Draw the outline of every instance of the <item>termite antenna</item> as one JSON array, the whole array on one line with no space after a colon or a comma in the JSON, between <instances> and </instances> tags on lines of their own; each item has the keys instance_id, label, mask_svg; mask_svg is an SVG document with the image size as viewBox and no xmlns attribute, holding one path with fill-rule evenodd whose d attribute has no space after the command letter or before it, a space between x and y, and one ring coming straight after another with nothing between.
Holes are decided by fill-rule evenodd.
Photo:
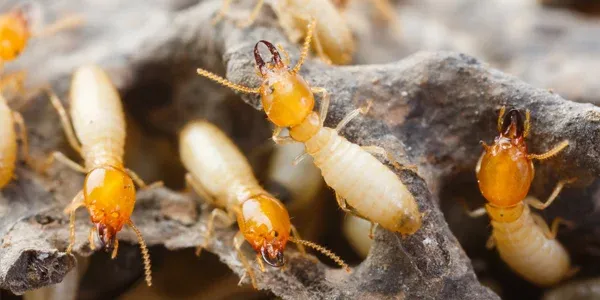
<instances>
[{"instance_id":1,"label":"termite antenna","mask_svg":"<svg viewBox=\"0 0 600 300\"><path fill-rule=\"evenodd\" d=\"M149 253L145 242L143 238L141 233L133 223L130 219L127 224L130 226L137 236L140 246L140 247L143 257L145 272L145 279L148 286L152 286L152 285L151 262Z\"/></svg>"},{"instance_id":2,"label":"termite antenna","mask_svg":"<svg viewBox=\"0 0 600 300\"><path fill-rule=\"evenodd\" d=\"M311 18L311 22L309 23L306 35L301 54L299 61L297 63L291 71L291 73L295 74L299 72L302 65L303 65L304 61L308 54L309 49L312 38L313 32L316 25L316 20L315 18Z\"/></svg>"},{"instance_id":3,"label":"termite antenna","mask_svg":"<svg viewBox=\"0 0 600 300\"><path fill-rule=\"evenodd\" d=\"M214 81L224 86L232 89L242 93L251 94L258 94L260 91L260 87L255 88L251 88L244 86L236 84L224 78L206 70L198 68L197 73L201 76L205 77Z\"/></svg>"},{"instance_id":4,"label":"termite antenna","mask_svg":"<svg viewBox=\"0 0 600 300\"><path fill-rule=\"evenodd\" d=\"M334 261L348 272L352 272L349 266L345 263L343 259L338 256L330 250L313 242L298 239L290 237L289 241L312 248L318 251L332 259Z\"/></svg>"}]
</instances>

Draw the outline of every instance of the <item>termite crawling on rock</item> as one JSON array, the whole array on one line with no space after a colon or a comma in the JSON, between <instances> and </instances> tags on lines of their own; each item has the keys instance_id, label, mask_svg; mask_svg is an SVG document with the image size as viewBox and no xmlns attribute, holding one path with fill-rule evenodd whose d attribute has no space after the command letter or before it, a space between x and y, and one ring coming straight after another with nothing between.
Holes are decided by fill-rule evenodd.
<instances>
[{"instance_id":1,"label":"termite crawling on rock","mask_svg":"<svg viewBox=\"0 0 600 300\"><path fill-rule=\"evenodd\" d=\"M272 266L279 267L284 265L284 250L288 241L296 242L304 253L302 245L311 247L330 257L348 271L348 266L338 257L330 251L314 243L300 239L295 228L290 222L290 218L287 210L281 202L267 192L259 185L247 160L235 145L222 131L212 124L205 121L196 121L187 125L180 133L180 151L182 162L189 172L186 176L186 181L194 190L208 202L217 207L212 211L208 222L204 245L197 250L207 246L213 231L215 218L220 219L231 225L236 219L240 230L235 236L233 242L239 256L251 279L253 286L257 287L256 279L248 261L241 250L244 240L248 242L257 253L256 260L264 272L263 261ZM294 236L290 237L290 230Z\"/></svg>"},{"instance_id":2,"label":"termite crawling on rock","mask_svg":"<svg viewBox=\"0 0 600 300\"><path fill-rule=\"evenodd\" d=\"M370 153L385 155L397 167L401 167L389 152L378 146L358 146L341 137L338 133L347 123L360 114L367 112L368 107L354 110L341 120L335 129L323 126L329 104L328 92L322 88L311 88L308 84L298 73L308 51L315 22L314 19L309 26L301 57L293 69L288 69L289 61L282 59L276 47L268 41L259 41L254 48L254 55L258 69L263 81L261 87L253 88L238 85L205 70L198 69L199 74L237 91L244 93L260 94L263 107L270 121L277 126L272 138L276 143L304 142L306 152L314 158L315 165L320 168L326 183L336 191L336 198L340 207L347 212L361 217L392 231L411 235L421 227L421 214L413 195L395 174ZM273 56L271 62L265 63L258 50L259 44L265 44ZM313 93L321 93L322 97L319 114L313 111L315 101ZM290 137L279 137L281 130L289 127Z\"/></svg>"}]
</instances>

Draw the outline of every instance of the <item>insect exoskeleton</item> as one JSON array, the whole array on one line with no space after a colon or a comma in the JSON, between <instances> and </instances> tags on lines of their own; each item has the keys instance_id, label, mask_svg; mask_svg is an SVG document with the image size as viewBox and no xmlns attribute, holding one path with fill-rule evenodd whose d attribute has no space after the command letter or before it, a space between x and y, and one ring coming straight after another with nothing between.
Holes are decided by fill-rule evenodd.
<instances>
[{"instance_id":1,"label":"insect exoskeleton","mask_svg":"<svg viewBox=\"0 0 600 300\"><path fill-rule=\"evenodd\" d=\"M251 88L238 85L205 70L198 69L199 74L240 92L260 94L263 108L270 121L277 126L273 134L273 140L278 143L302 142L305 146L306 152L314 158L315 165L320 168L326 183L335 190L338 203L343 210L378 224L389 230L411 235L421 227L421 214L415 199L408 189L393 172L370 153L384 155L395 167L402 168L389 152L378 146L359 146L350 142L337 134L345 125L361 113L366 113L369 106L354 110L341 120L335 129L323 126L329 104L329 96L326 89L310 86L298 73L308 51L315 22L309 24L308 33L300 59L293 69L288 69L289 61L282 59L276 47L268 41L259 41L254 48L255 60L263 81L261 87ZM272 60L265 64L258 49L260 44L264 44L272 55ZM314 103L313 93L320 93L322 97L319 113L313 111ZM289 137L280 137L279 135L283 128L289 128Z\"/></svg>"},{"instance_id":2,"label":"insect exoskeleton","mask_svg":"<svg viewBox=\"0 0 600 300\"><path fill-rule=\"evenodd\" d=\"M151 285L150 259L146 245L140 232L132 222L131 217L135 205L136 195L134 183L143 188L148 186L132 171L124 167L123 160L126 131L126 125L121 100L116 89L105 72L98 66L90 65L80 67L73 76L70 93L70 112L72 124L60 100L51 90L47 91L52 104L58 113L68 141L73 149L84 158L84 167L73 161L60 152L54 152L50 157L48 165L55 159L63 163L74 170L86 174L83 188L74 198L64 212L70 214L70 240L67 253L71 253L75 240L75 210L82 206L87 208L93 225L89 235L90 248L94 249L97 236L101 247L108 251L112 248L112 258L116 256L118 249L117 234L126 223L137 234L144 260L147 284ZM163 184L157 181L152 187Z\"/></svg>"},{"instance_id":3,"label":"insect exoskeleton","mask_svg":"<svg viewBox=\"0 0 600 300\"><path fill-rule=\"evenodd\" d=\"M542 286L549 286L573 275L576 269L571 267L569 255L561 244L555 239L559 224L566 221L559 218L555 219L550 228L542 217L531 212L530 206L541 210L546 208L554 201L565 184L571 183L574 179L560 181L545 203L527 195L534 176L533 159L544 160L554 156L570 145L566 140L544 154L529 154L525 141L530 131L530 112L526 111L525 120L518 110L512 108L507 114L502 106L498 120L499 135L495 139L493 145L489 146L483 142L484 151L476 167L476 173L480 190L488 202L484 207L468 213L473 217L489 215L493 229L492 234L486 246L490 248L496 247L502 259L517 273L530 282Z\"/></svg>"},{"instance_id":4,"label":"insect exoskeleton","mask_svg":"<svg viewBox=\"0 0 600 300\"><path fill-rule=\"evenodd\" d=\"M31 35L27 20L22 10L16 9L0 16L0 62L4 62L13 60L18 57L21 52L25 49Z\"/></svg>"},{"instance_id":5,"label":"insect exoskeleton","mask_svg":"<svg viewBox=\"0 0 600 300\"><path fill-rule=\"evenodd\" d=\"M314 34L314 50L321 59L328 63L339 64L347 64L351 62L355 47L354 40L351 31L344 18L333 3L329 0L299 0L279 1L273 0L267 2L272 7L278 18L280 24L292 42L296 43L300 42L307 33L306 28L313 18L317 21L317 23ZM259 0L248 19L238 24L241 26L249 26L256 20L265 0ZM227 12L231 0L224 0L222 8L214 18L213 23L218 22Z\"/></svg>"},{"instance_id":6,"label":"insect exoskeleton","mask_svg":"<svg viewBox=\"0 0 600 300\"><path fill-rule=\"evenodd\" d=\"M244 240L248 242L257 253L256 259L263 272L264 268L263 261L274 267L280 267L284 265L284 250L288 241L296 242L303 253L302 245L311 247L330 257L343 267L349 270L347 265L338 257L324 247L300 239L295 228L290 222L289 214L281 202L264 190L257 181L247 160L231 140L218 128L214 125L205 121L196 121L187 125L180 133L180 149L181 159L184 165L189 172L186 176L186 182L205 200L216 207L211 213L207 225L207 229L204 244L198 248L198 253L203 248L207 247L213 232L215 218L219 218L229 226L236 220L240 229L234 238L233 243L244 266L250 276L253 286L257 287L256 279L248 261L241 250ZM290 236L290 230L294 236Z\"/></svg>"},{"instance_id":7,"label":"insect exoskeleton","mask_svg":"<svg viewBox=\"0 0 600 300\"><path fill-rule=\"evenodd\" d=\"M29 163L28 147L26 129L22 116L17 112L10 109L5 98L4 98L0 92L0 189L10 182L14 175L17 158L17 133L14 125L17 124L19 128L19 138L21 138L23 159Z\"/></svg>"}]
</instances>

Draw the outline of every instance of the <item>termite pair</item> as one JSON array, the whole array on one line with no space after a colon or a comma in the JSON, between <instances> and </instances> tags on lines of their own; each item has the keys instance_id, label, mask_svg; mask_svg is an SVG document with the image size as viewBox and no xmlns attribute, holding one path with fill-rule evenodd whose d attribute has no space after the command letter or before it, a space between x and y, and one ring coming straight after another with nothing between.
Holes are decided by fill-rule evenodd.
<instances>
[{"instance_id":1,"label":"termite pair","mask_svg":"<svg viewBox=\"0 0 600 300\"><path fill-rule=\"evenodd\" d=\"M492 234L486 246L491 249L495 246L503 260L517 273L527 280L541 286L549 286L571 276L576 269L571 267L570 258L563 246L555 239L561 219L556 217L550 228L542 217L529 211L531 206L541 210L552 204L565 184L571 183L574 179L560 181L546 202L542 202L533 197L527 195L534 176L533 159L544 160L554 156L570 145L566 140L544 154L529 154L525 141L530 131L530 114L527 110L524 121L519 111L513 108L507 114L502 106L498 119L497 128L500 134L495 139L493 145L489 146L483 142L484 151L476 167L476 173L480 190L488 202L485 207L469 212L469 216L476 217L488 214L493 228Z\"/></svg>"},{"instance_id":2,"label":"termite pair","mask_svg":"<svg viewBox=\"0 0 600 300\"><path fill-rule=\"evenodd\" d=\"M269 120L277 126L272 137L277 144L296 142L304 143L306 152L314 158L315 165L320 168L326 183L336 191L336 198L339 205L344 211L378 224L389 230L406 234L414 234L421 226L421 214L413 195L394 173L371 154L385 155L399 169L401 165L383 148L376 146L359 146L350 142L338 134L341 129L359 114L368 112L368 107L356 109L343 118L335 129L323 126L329 106L329 95L325 89L318 87L311 87L298 73L308 52L315 23L314 19L308 26L307 34L299 61L292 70L288 68L289 59L283 60L275 46L268 41L259 41L254 48L254 55L259 73L263 80L260 87L252 88L239 85L203 69L198 69L198 74L208 78L239 92L253 94L260 94L263 108ZM264 44L272 55L272 61L264 63L258 48L260 44ZM319 114L312 110L315 102L313 93L320 93L322 97ZM289 128L289 137L279 136L283 128Z\"/></svg>"},{"instance_id":3,"label":"termite pair","mask_svg":"<svg viewBox=\"0 0 600 300\"><path fill-rule=\"evenodd\" d=\"M206 201L217 207L211 213L207 225L207 231L203 245L198 248L198 252L209 244L214 228L214 221L218 217L230 226L236 219L240 230L234 237L233 242L239 257L251 279L253 286L257 287L256 279L248 261L241 250L243 243L245 239L257 253L256 260L263 272L265 269L262 261L274 267L282 267L284 263L284 250L288 241L298 244L300 251L304 253L303 245L311 247L330 257L348 271L348 266L337 256L325 248L314 243L300 239L296 229L290 222L290 218L287 210L282 203L266 191L259 185L247 160L231 140L215 126L205 121L196 121L187 125L180 133L180 154L182 162L189 172L185 178L188 185Z\"/></svg>"},{"instance_id":4,"label":"termite pair","mask_svg":"<svg viewBox=\"0 0 600 300\"><path fill-rule=\"evenodd\" d=\"M67 253L71 253L75 240L75 210L83 206L87 208L93 225L89 234L90 247L94 250L97 236L101 247L108 251L112 248L112 258L116 256L118 249L117 234L126 223L137 235L144 260L147 285L151 286L151 270L150 259L146 245L140 232L132 222L131 217L135 205L136 195L134 182L141 187L146 187L143 181L132 171L124 167L123 160L126 131L125 119L121 100L116 89L105 72L97 66L91 65L81 67L75 72L72 80L70 94L70 108L72 125L65 109L56 95L49 89L48 93L52 104L58 113L65 133L70 146L84 158L84 167L59 152L54 152L50 158L48 165L55 159L76 171L86 174L83 189L76 194L71 203L64 211L70 215L70 239Z\"/></svg>"}]
</instances>

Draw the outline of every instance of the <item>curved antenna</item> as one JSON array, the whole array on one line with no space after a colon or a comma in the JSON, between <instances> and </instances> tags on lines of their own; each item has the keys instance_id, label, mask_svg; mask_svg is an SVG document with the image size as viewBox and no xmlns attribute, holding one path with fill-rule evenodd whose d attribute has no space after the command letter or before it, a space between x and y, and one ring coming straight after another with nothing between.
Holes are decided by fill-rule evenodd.
<instances>
[{"instance_id":1,"label":"curved antenna","mask_svg":"<svg viewBox=\"0 0 600 300\"><path fill-rule=\"evenodd\" d=\"M143 257L145 273L145 280L148 286L152 286L152 285L151 262L149 253L145 242L143 238L141 233L133 223L130 219L127 223L130 226L135 233L138 239Z\"/></svg>"},{"instance_id":2,"label":"curved antenna","mask_svg":"<svg viewBox=\"0 0 600 300\"><path fill-rule=\"evenodd\" d=\"M327 256L334 261L340 266L350 273L351 271L350 267L345 263L343 259L338 256L330 250L313 242L298 239L291 237L288 240L297 244L303 245L314 249Z\"/></svg>"},{"instance_id":3,"label":"curved antenna","mask_svg":"<svg viewBox=\"0 0 600 300\"><path fill-rule=\"evenodd\" d=\"M313 34L316 24L316 19L313 17L308 25L306 35L301 54L299 61L297 63L291 71L291 73L295 74L299 72L302 65L303 65L304 61L308 54L309 48L312 38Z\"/></svg>"},{"instance_id":4,"label":"curved antenna","mask_svg":"<svg viewBox=\"0 0 600 300\"><path fill-rule=\"evenodd\" d=\"M214 81L224 86L242 93L251 94L258 94L260 91L260 87L255 88L251 88L244 86L236 84L224 78L206 70L198 68L197 73L201 76L205 77Z\"/></svg>"}]
</instances>

